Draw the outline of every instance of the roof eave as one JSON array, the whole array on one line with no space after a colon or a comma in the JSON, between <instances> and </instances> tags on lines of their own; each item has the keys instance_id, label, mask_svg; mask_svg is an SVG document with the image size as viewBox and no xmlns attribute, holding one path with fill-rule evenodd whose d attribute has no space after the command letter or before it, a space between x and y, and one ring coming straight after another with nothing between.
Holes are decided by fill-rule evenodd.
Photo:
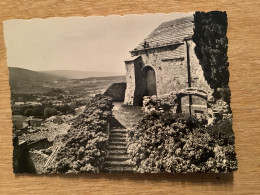
<instances>
[{"instance_id":1,"label":"roof eave","mask_svg":"<svg viewBox=\"0 0 260 195\"><path fill-rule=\"evenodd\" d=\"M136 52L149 50L154 49L167 47L175 45L182 45L185 43L183 42L175 42L177 43L173 43L161 46L152 47L140 49L136 49L129 51L131 53Z\"/></svg>"}]
</instances>

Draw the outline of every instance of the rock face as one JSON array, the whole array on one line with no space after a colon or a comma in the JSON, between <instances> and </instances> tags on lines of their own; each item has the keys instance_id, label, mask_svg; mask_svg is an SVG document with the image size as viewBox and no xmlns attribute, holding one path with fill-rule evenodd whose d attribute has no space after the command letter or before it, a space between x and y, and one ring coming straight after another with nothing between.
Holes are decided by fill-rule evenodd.
<instances>
[{"instance_id":1,"label":"rock face","mask_svg":"<svg viewBox=\"0 0 260 195\"><path fill-rule=\"evenodd\" d=\"M109 86L105 92L104 95L107 96L111 97L113 102L123 102L125 97L126 83L122 82L124 83L114 83Z\"/></svg>"}]
</instances>

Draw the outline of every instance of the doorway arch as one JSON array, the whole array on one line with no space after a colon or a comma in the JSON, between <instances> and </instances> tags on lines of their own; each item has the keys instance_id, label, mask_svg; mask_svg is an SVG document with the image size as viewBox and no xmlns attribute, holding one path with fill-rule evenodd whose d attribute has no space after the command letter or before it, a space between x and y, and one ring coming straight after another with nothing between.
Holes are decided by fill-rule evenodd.
<instances>
[{"instance_id":1,"label":"doorway arch","mask_svg":"<svg viewBox=\"0 0 260 195\"><path fill-rule=\"evenodd\" d=\"M145 66L142 70L143 81L144 87L144 91L143 96L148 96L157 95L156 81L156 77L155 70L150 66Z\"/></svg>"}]
</instances>

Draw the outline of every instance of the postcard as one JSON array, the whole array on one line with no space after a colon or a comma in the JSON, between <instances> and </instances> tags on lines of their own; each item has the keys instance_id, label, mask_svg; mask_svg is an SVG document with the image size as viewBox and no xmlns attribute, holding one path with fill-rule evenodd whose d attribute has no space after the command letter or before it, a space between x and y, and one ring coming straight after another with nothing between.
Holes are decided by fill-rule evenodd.
<instances>
[{"instance_id":1,"label":"postcard","mask_svg":"<svg viewBox=\"0 0 260 195\"><path fill-rule=\"evenodd\" d=\"M228 17L225 11L208 12L132 15L118 16L62 17L42 19L38 18L28 20L16 19L4 21L4 38L7 51L7 60L11 93L11 103L13 127L13 173L51 174L56 173L186 173L224 173L236 171L238 166L235 150L235 139L232 127L232 111L230 105L231 92L229 86L228 40L227 35Z\"/></svg>"}]
</instances>

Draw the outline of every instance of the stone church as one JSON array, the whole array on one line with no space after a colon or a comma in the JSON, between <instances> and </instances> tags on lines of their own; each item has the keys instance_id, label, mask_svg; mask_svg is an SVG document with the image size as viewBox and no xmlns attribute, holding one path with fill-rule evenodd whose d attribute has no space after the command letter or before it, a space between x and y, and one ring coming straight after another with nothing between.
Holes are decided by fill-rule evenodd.
<instances>
[{"instance_id":1,"label":"stone church","mask_svg":"<svg viewBox=\"0 0 260 195\"><path fill-rule=\"evenodd\" d=\"M207 106L208 94L212 91L206 81L204 77L202 68L195 54L194 48L195 44L192 39L194 24L194 20L193 16L187 17L165 22L160 25L146 38L135 48L130 52L132 57L125 61L126 72L126 81L127 85L125 95L124 104L136 106L142 105L143 97L146 96L155 96L160 97L167 94L176 94L179 98L179 103L178 112L199 113L206 114L207 110Z\"/></svg>"}]
</instances>

